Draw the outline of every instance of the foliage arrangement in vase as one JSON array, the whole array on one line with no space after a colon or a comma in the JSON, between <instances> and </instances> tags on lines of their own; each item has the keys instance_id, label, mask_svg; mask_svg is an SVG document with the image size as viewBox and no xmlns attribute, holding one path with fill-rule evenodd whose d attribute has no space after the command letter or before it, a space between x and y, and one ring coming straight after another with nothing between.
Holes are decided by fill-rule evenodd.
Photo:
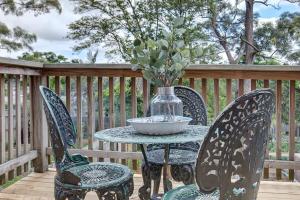
<instances>
[{"instance_id":1,"label":"foliage arrangement in vase","mask_svg":"<svg viewBox=\"0 0 300 200\"><path fill-rule=\"evenodd\" d=\"M190 51L184 40L186 29L183 28L184 19L178 17L174 22L171 30L162 30L159 39L155 40L149 39L144 42L139 38L136 38L133 45L133 58L131 61L134 70L140 69L142 71L144 78L151 82L153 84L158 87L158 92L151 102L151 112L152 120L157 121L169 122L176 120L176 116L183 116L183 106L181 100L175 95L173 86L177 80L183 76L185 68L190 64Z\"/></svg>"}]
</instances>

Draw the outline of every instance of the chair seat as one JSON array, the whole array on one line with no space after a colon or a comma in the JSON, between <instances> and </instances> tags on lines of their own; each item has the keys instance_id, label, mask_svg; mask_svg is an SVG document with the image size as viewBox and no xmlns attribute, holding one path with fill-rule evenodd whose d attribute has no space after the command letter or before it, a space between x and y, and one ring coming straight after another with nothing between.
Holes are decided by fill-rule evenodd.
<instances>
[{"instance_id":1,"label":"chair seat","mask_svg":"<svg viewBox=\"0 0 300 200\"><path fill-rule=\"evenodd\" d=\"M119 186L119 185L131 183L133 178L133 175L129 168L120 164L112 163L100 162L102 163L92 163L85 165L73 167L67 170L69 172L80 179L80 182L76 185L71 184L61 183L63 187L68 188L72 188L91 189L100 189ZM56 180L58 181L58 176Z\"/></svg>"},{"instance_id":2,"label":"chair seat","mask_svg":"<svg viewBox=\"0 0 300 200\"><path fill-rule=\"evenodd\" d=\"M170 149L169 160L169 164L172 165L173 165L194 164L196 161L198 152L192 150L176 149ZM147 153L148 162L157 164L162 165L164 162L164 149L159 149L155 150L149 151Z\"/></svg>"},{"instance_id":3,"label":"chair seat","mask_svg":"<svg viewBox=\"0 0 300 200\"><path fill-rule=\"evenodd\" d=\"M192 184L193 185L181 186L176 188L172 190L171 190L164 195L163 200L219 200L219 191L217 190L209 194L201 193L196 185Z\"/></svg>"}]
</instances>

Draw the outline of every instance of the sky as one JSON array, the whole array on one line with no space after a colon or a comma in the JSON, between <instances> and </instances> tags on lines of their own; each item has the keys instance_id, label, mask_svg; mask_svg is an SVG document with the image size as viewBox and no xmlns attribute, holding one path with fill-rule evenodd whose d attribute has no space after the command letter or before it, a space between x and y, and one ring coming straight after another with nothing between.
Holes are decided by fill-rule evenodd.
<instances>
[{"instance_id":1,"label":"sky","mask_svg":"<svg viewBox=\"0 0 300 200\"><path fill-rule=\"evenodd\" d=\"M62 13L60 14L53 10L51 13L41 15L36 17L33 13L27 13L20 17L12 16L8 15L4 15L0 11L0 21L4 22L11 28L17 26L19 26L27 30L36 34L38 39L37 42L32 45L35 51L52 51L57 54L61 54L70 59L79 59L86 60L87 51L78 52L74 52L72 48L76 43L73 41L66 38L68 31L68 24L80 18L81 16L73 12L74 5L70 1L66 0L61 0L62 9ZM258 12L260 16L259 20L263 22L266 21L275 21L280 15L282 13L287 11L292 12L300 11L300 6L297 4L292 4L282 0L270 0L269 2L279 7L279 9L276 9L270 6L266 6L257 4L255 6L255 12ZM0 49L0 57L7 57L16 58L21 55L25 51L10 52L12 53L1 50ZM99 47L99 54L97 60L98 63L112 62L106 58L104 50ZM239 7L243 8L245 3L241 3ZM229 0L234 1L236 0Z\"/></svg>"}]
</instances>

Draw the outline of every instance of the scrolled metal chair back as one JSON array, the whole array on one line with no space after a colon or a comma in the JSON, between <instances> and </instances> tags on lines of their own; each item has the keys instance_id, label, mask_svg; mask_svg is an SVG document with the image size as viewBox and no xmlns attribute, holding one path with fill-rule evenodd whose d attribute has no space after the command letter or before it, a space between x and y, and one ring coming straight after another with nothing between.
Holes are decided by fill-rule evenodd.
<instances>
[{"instance_id":1,"label":"scrolled metal chair back","mask_svg":"<svg viewBox=\"0 0 300 200\"><path fill-rule=\"evenodd\" d=\"M175 86L174 89L176 96L182 101L183 105L183 114L185 117L189 117L193 118L189 125L207 125L207 113L205 104L203 99L200 94L191 88L183 86Z\"/></svg>"},{"instance_id":2,"label":"scrolled metal chair back","mask_svg":"<svg viewBox=\"0 0 300 200\"><path fill-rule=\"evenodd\" d=\"M70 157L67 151L67 148L74 145L76 142L76 132L72 121L68 111L63 103L59 97L53 92L49 89L43 86L40 86L40 92L43 98L44 102L44 108L46 115L50 134L51 138L52 146L54 154L56 166L59 169L64 166L65 162L71 162L69 158Z\"/></svg>"},{"instance_id":3,"label":"scrolled metal chair back","mask_svg":"<svg viewBox=\"0 0 300 200\"><path fill-rule=\"evenodd\" d=\"M271 119L274 108L274 93L269 89L258 90L253 91L240 97L229 105L221 115L216 119L202 145L198 156L196 168L196 180L200 190L207 193L211 192L218 188L220 192L220 199L225 200L251 200L256 199L260 181L261 174L263 170L264 157L267 144L268 135L271 123Z\"/></svg>"}]
</instances>

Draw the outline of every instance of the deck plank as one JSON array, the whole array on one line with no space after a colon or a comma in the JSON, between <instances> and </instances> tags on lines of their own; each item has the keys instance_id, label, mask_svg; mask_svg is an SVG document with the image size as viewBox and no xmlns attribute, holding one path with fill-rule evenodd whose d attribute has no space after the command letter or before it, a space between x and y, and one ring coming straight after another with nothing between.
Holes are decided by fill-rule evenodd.
<instances>
[{"instance_id":1,"label":"deck plank","mask_svg":"<svg viewBox=\"0 0 300 200\"><path fill-rule=\"evenodd\" d=\"M53 193L54 187L53 183L53 179L55 175L55 171L52 170L45 173L32 173L27 176L23 178L19 181L5 189L0 192L0 200L54 200ZM258 197L258 200L275 200L273 199L284 200L288 199L291 200L299 200L300 194L300 183L284 182L266 181L262 181L261 184ZM135 191L130 200L139 200L137 192L142 183L142 178L140 174L134 176ZM96 200L97 198L96 194L91 192L87 194L86 200ZM175 188L180 183L174 183Z\"/></svg>"}]
</instances>

